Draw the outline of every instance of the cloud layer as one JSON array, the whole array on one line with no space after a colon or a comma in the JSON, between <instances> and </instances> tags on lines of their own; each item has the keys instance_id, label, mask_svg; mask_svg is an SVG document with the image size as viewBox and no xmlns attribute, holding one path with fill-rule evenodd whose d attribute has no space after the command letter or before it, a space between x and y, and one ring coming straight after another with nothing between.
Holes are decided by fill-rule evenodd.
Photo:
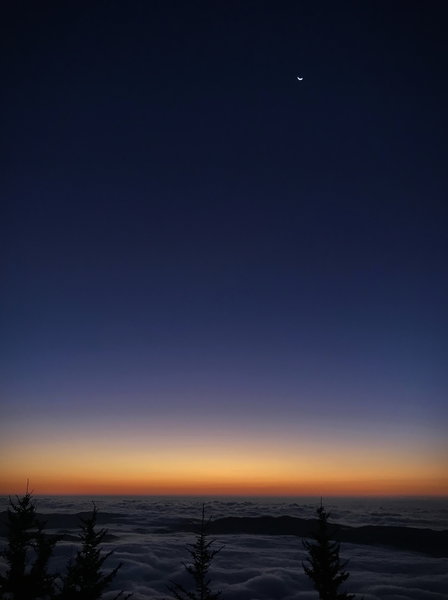
<instances>
[{"instance_id":1,"label":"cloud layer","mask_svg":"<svg viewBox=\"0 0 448 600\"><path fill-rule=\"evenodd\" d=\"M115 555L108 561L111 569L118 562L124 563L111 589L111 595L121 589L133 592L133 600L165 600L170 597L167 586L171 580L187 586L191 583L182 563L190 558L184 546L193 541L194 535L186 531L175 533L169 530L171 524L199 517L200 499L141 499L98 498L96 502L106 522L102 523L114 537L112 541L104 545L105 550L115 549ZM217 535L217 542L225 546L214 562L211 576L215 588L223 591L223 600L315 600L316 595L300 564L306 557L300 538L292 536L240 535ZM448 559L429 557L421 554L345 543L341 550L342 557L349 560L350 577L346 589L368 600L445 600L448 590ZM360 525L379 518L383 524L407 523L425 519L437 526L444 522L443 502L411 504L406 509L404 501L391 507L376 501L366 501L350 511L350 506L341 502L330 507L343 522ZM313 516L316 503L308 502L237 500L220 500L209 501L207 512L215 517L228 516L252 516L289 514L308 518ZM40 511L75 512L91 509L91 500L86 498L52 498L37 502ZM52 565L55 570L63 570L67 560L76 552L76 544L67 540L59 545ZM109 524L106 509L114 515Z\"/></svg>"}]
</instances>

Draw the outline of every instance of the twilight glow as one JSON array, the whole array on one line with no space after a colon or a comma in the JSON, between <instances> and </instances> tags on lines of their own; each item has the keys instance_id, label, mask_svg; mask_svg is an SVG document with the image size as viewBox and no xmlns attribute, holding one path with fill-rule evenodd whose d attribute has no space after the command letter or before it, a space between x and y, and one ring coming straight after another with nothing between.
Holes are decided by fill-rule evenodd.
<instances>
[{"instance_id":1,"label":"twilight glow","mask_svg":"<svg viewBox=\"0 0 448 600\"><path fill-rule=\"evenodd\" d=\"M379 38L373 36L368 8L331 6L326 14L293 2L283 11L263 6L235 11L213 4L198 15L186 2L171 12L162 4L140 3L124 8L126 19L111 5L104 14L94 2L87 16L81 8L31 11L29 21L13 20L7 42L12 58L5 71L7 119L3 135L11 151L3 183L7 206L0 233L5 261L1 307L3 316L0 376L2 380L0 493L22 493L29 477L35 493L186 494L448 494L446 341L448 337L446 269L447 242L446 167L448 157L440 123L445 119L448 94L437 67L436 39L417 26L411 31L391 8ZM425 73L425 85L416 84L415 61Z\"/></svg>"},{"instance_id":2,"label":"twilight glow","mask_svg":"<svg viewBox=\"0 0 448 600\"><path fill-rule=\"evenodd\" d=\"M429 494L447 494L446 466L443 450L443 431L437 441L433 428L404 428L398 423L378 424L362 430L363 422L346 427L335 425L334 420L301 419L295 414L256 418L238 417L216 420L199 414L189 423L176 423L172 417L162 418L140 410L138 418L131 419L122 414L89 417L88 410L82 415L68 415L54 409L51 417L37 418L27 422L22 418L9 418L10 429L2 435L5 452L14 458L2 469L2 493L21 490L28 476L41 493L81 493L196 494L200 493L247 494Z\"/></svg>"}]
</instances>

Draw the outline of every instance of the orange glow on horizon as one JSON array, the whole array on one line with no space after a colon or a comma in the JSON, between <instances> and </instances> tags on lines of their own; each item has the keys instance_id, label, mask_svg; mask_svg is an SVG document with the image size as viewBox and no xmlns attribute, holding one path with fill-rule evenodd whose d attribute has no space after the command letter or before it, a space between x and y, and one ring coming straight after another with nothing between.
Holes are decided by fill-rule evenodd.
<instances>
[{"instance_id":1,"label":"orange glow on horizon","mask_svg":"<svg viewBox=\"0 0 448 600\"><path fill-rule=\"evenodd\" d=\"M279 480L256 480L245 483L219 480L192 479L188 481L169 481L165 479L155 479L148 483L140 480L110 480L99 478L81 477L64 479L47 476L30 477L31 487L37 495L194 495L267 496L391 496L395 495L422 496L448 496L448 479L428 479L424 480L406 479L380 479L317 481L304 481L287 482ZM22 494L25 488L24 479L15 478L3 481L0 488L0 494Z\"/></svg>"},{"instance_id":2,"label":"orange glow on horizon","mask_svg":"<svg viewBox=\"0 0 448 600\"><path fill-rule=\"evenodd\" d=\"M75 427L45 435L45 431L10 431L4 442L3 454L10 457L0 468L0 494L23 494L28 477L36 494L129 495L247 495L276 496L415 495L448 496L448 479L444 448L437 440L431 445L410 437L398 444L395 436L388 436L383 432L361 439L360 433L332 438L324 434L272 437L234 433L224 436L187 432L179 436L175 431L170 438L160 432L120 431L119 435L84 432Z\"/></svg>"}]
</instances>

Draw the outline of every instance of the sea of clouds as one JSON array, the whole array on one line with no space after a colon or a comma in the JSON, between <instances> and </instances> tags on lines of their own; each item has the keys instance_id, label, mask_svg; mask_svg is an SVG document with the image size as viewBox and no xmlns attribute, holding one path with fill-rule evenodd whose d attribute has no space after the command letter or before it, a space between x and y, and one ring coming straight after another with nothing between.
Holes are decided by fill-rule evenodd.
<instances>
[{"instance_id":1,"label":"sea of clouds","mask_svg":"<svg viewBox=\"0 0 448 600\"><path fill-rule=\"evenodd\" d=\"M208 515L213 518L232 516L256 517L263 515L311 518L315 516L318 499L262 499L142 497L95 497L95 502L106 523L102 523L114 537L103 549L116 551L108 561L110 569L120 561L123 565L113 583L110 596L122 589L133 593L133 600L165 600L171 597L166 585L176 581L188 587L192 582L182 563L190 559L185 545L194 541L194 534L184 531L171 531L181 523L199 519L203 501ZM223 546L222 551L216 556L211 573L214 588L222 590L222 600L316 600L316 594L301 565L306 558L301 539L294 536L238 535L217 536L216 547ZM347 590L366 600L445 600L448 596L448 559L387 548L346 543L341 546L341 557L349 560ZM448 506L443 499L346 499L327 499L326 506L331 512L333 521L350 525L395 525L446 529L448 525ZM74 513L92 509L92 499L85 497L35 497L39 513ZM59 543L52 567L56 570L64 570L67 560L74 556L77 546L73 541ZM6 507L7 498L1 498L0 511Z\"/></svg>"}]
</instances>

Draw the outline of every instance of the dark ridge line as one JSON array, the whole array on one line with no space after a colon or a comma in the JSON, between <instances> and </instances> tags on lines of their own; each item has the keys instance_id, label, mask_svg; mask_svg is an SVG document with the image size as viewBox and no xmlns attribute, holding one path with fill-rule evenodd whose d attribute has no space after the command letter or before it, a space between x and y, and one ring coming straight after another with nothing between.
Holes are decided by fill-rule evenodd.
<instances>
[{"instance_id":1,"label":"dark ridge line","mask_svg":"<svg viewBox=\"0 0 448 600\"><path fill-rule=\"evenodd\" d=\"M331 525L331 536L341 542L365 545L384 546L405 551L417 552L436 557L448 557L448 530L439 531L428 528L419 528L403 526L388 526L376 525L352 526L335 523ZM317 520L286 516L275 517L271 516L259 517L225 517L210 521L209 532L213 535L247 534L256 535L289 535L306 538L316 530ZM68 538L72 536L66 530L79 529L80 519L89 516L91 512L86 511L75 513L41 513L37 515L47 529L57 529ZM195 532L197 524L196 519L176 518L167 523L154 523L148 524L136 523L131 531L149 535L153 533L164 534L179 532ZM98 524L107 527L113 524L126 524L132 528L132 513L104 513L98 512ZM7 532L7 512L3 510L0 514L0 536L5 537ZM118 539L116 535L108 534L109 539Z\"/></svg>"},{"instance_id":2,"label":"dark ridge line","mask_svg":"<svg viewBox=\"0 0 448 600\"><path fill-rule=\"evenodd\" d=\"M330 532L331 537L341 542L366 545L385 546L407 551L418 552L437 557L448 557L448 530L439 531L428 529L400 526L386 526L376 525L356 526L343 525L335 523L331 525ZM292 535L307 538L317 529L317 520L285 516L277 517L264 516L260 517L228 517L215 520L210 523L210 533L215 535L220 534L236 534L241 533L259 535Z\"/></svg>"},{"instance_id":3,"label":"dark ridge line","mask_svg":"<svg viewBox=\"0 0 448 600\"><path fill-rule=\"evenodd\" d=\"M38 520L44 524L45 529L65 529L80 528L81 520L91 516L92 512L90 511L82 511L84 512L72 513L36 513ZM100 525L105 525L112 522L116 523L127 522L125 515L118 513L104 513L98 512L97 519L97 523ZM7 531L7 511L0 512L0 536L5 536Z\"/></svg>"}]
</instances>

